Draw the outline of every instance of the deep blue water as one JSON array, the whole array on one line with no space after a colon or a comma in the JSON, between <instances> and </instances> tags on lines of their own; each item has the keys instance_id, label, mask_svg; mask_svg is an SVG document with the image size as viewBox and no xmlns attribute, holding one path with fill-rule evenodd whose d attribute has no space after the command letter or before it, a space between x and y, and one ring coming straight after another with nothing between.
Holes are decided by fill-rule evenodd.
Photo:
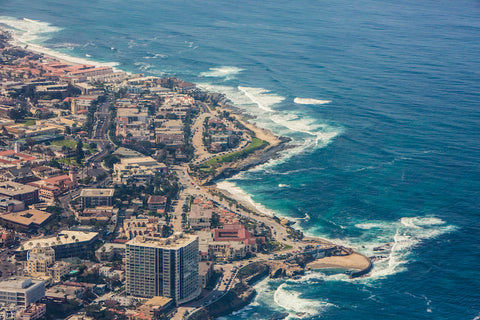
<instances>
[{"instance_id":1,"label":"deep blue water","mask_svg":"<svg viewBox=\"0 0 480 320\"><path fill-rule=\"evenodd\" d=\"M313 272L299 280L266 280L257 285L259 294L253 304L226 319L267 319L275 312L289 312L294 319L297 312L306 312L307 319L480 319L480 283L478 279L480 238L480 106L480 2L473 0L378 1L372 0L346 1L256 1L226 2L206 0L190 1L52 1L0 0L0 21L18 29L20 38L69 55L102 62L115 62L120 69L157 75L174 75L228 95L233 102L258 118L254 121L279 134L293 137L295 147L278 159L220 184L239 196L250 199L263 210L290 217L308 234L326 237L353 246L367 255L373 255L375 246L390 244L383 260L377 263L371 278L354 280L333 272Z\"/></svg>"}]
</instances>

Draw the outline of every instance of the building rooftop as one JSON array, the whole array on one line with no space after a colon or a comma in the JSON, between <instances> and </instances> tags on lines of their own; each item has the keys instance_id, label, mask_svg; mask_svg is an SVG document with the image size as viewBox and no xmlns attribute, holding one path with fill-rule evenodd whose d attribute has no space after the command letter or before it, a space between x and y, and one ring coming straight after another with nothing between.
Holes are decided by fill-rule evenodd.
<instances>
[{"instance_id":1,"label":"building rooftop","mask_svg":"<svg viewBox=\"0 0 480 320\"><path fill-rule=\"evenodd\" d=\"M154 296L154 297L146 301L143 305L143 306L147 306L152 307L157 306L162 307L166 305L172 301L172 299L170 298L165 297L161 296Z\"/></svg>"},{"instance_id":2,"label":"building rooftop","mask_svg":"<svg viewBox=\"0 0 480 320\"><path fill-rule=\"evenodd\" d=\"M82 189L81 194L80 192L80 197L113 197L115 189Z\"/></svg>"},{"instance_id":3,"label":"building rooftop","mask_svg":"<svg viewBox=\"0 0 480 320\"><path fill-rule=\"evenodd\" d=\"M8 195L9 196L13 196L21 194L33 192L38 189L38 188L31 186L18 183L9 181L5 182L0 183L0 194Z\"/></svg>"},{"instance_id":4,"label":"building rooftop","mask_svg":"<svg viewBox=\"0 0 480 320\"><path fill-rule=\"evenodd\" d=\"M33 278L23 277L14 277L3 281L0 281L0 290L5 291L10 291L8 290L16 291L20 290L24 291L34 285L36 285L41 283L44 281L36 280L31 279Z\"/></svg>"},{"instance_id":5,"label":"building rooftop","mask_svg":"<svg viewBox=\"0 0 480 320\"><path fill-rule=\"evenodd\" d=\"M204 205L200 205L196 204L191 206L191 210L189 214L189 218L207 218L211 219L212 218L213 210L209 208L205 208Z\"/></svg>"},{"instance_id":6,"label":"building rooftop","mask_svg":"<svg viewBox=\"0 0 480 320\"><path fill-rule=\"evenodd\" d=\"M30 250L37 247L52 247L71 243L80 242L84 242L93 240L98 234L97 232L93 232L77 231L66 230L61 232L57 236L45 238L34 239L30 239L23 243L17 250L22 250L19 248L23 247L23 250Z\"/></svg>"},{"instance_id":7,"label":"building rooftop","mask_svg":"<svg viewBox=\"0 0 480 320\"><path fill-rule=\"evenodd\" d=\"M138 236L126 243L128 247L129 246L137 246L158 248L167 249L178 249L187 245L197 240L198 240L198 236L185 234L179 232L167 238L153 237L142 236Z\"/></svg>"},{"instance_id":8,"label":"building rooftop","mask_svg":"<svg viewBox=\"0 0 480 320\"><path fill-rule=\"evenodd\" d=\"M150 204L162 204L166 203L167 199L168 198L164 196L160 196L152 195L154 196L149 196L147 203Z\"/></svg>"},{"instance_id":9,"label":"building rooftop","mask_svg":"<svg viewBox=\"0 0 480 320\"><path fill-rule=\"evenodd\" d=\"M103 246L96 250L97 252L101 252L102 251L102 247L103 248L107 249L104 251L108 252L114 249L124 249L126 248L126 244L124 243L105 243Z\"/></svg>"},{"instance_id":10,"label":"building rooftop","mask_svg":"<svg viewBox=\"0 0 480 320\"><path fill-rule=\"evenodd\" d=\"M131 149L123 148L125 147L121 147L117 149L113 154L123 158L139 157L144 156L139 152Z\"/></svg>"},{"instance_id":11,"label":"building rooftop","mask_svg":"<svg viewBox=\"0 0 480 320\"><path fill-rule=\"evenodd\" d=\"M6 221L21 225L27 227L33 225L40 226L46 222L51 216L51 214L46 212L34 209L31 209L23 211L15 212L2 215L0 218Z\"/></svg>"}]
</instances>

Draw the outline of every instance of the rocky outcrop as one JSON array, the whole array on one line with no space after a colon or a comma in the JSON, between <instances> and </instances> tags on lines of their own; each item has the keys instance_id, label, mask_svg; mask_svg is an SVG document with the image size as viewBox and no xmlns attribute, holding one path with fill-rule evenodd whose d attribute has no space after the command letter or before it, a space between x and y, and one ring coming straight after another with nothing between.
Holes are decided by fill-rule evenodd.
<instances>
[{"instance_id":1,"label":"rocky outcrop","mask_svg":"<svg viewBox=\"0 0 480 320\"><path fill-rule=\"evenodd\" d=\"M269 275L270 278L292 278L298 276L303 275L305 271L303 267L302 267L297 264L293 264L285 263L282 261L270 261L265 263L268 265L270 270Z\"/></svg>"},{"instance_id":2,"label":"rocky outcrop","mask_svg":"<svg viewBox=\"0 0 480 320\"><path fill-rule=\"evenodd\" d=\"M202 319L215 319L215 318L227 315L246 306L252 301L256 294L256 290L245 282L240 282L235 285L231 290L220 299L214 303L204 308L209 316Z\"/></svg>"}]
</instances>

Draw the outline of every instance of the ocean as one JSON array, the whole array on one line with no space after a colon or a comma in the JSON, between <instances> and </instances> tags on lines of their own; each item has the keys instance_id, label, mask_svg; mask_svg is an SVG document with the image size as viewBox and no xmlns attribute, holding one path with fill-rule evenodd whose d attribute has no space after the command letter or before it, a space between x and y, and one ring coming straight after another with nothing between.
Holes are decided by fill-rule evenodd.
<instances>
[{"instance_id":1,"label":"ocean","mask_svg":"<svg viewBox=\"0 0 480 320\"><path fill-rule=\"evenodd\" d=\"M259 294L250 305L223 319L267 319L278 312L288 312L292 319L480 319L480 253L480 32L480 3L475 0L380 1L376 0L221 1L203 0L192 1L108 0L61 1L57 0L0 0L0 24L16 30L17 38L26 43L63 55L110 65L130 72L161 76L171 75L196 83L202 88L224 93L238 107L256 117L251 122L292 139L292 147L270 162L221 182L219 186L250 202L265 213L288 217L308 235L321 236L355 248L361 253L379 258L370 277L351 280L339 270L310 272L299 280L263 280L255 286Z\"/></svg>"}]
</instances>

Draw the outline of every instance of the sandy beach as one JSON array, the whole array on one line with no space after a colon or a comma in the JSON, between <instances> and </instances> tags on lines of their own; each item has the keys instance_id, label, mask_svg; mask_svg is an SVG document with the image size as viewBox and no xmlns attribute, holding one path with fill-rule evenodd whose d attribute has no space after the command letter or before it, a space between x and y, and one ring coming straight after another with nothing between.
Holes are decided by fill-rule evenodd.
<instances>
[{"instance_id":1,"label":"sandy beach","mask_svg":"<svg viewBox=\"0 0 480 320\"><path fill-rule=\"evenodd\" d=\"M355 253L345 256L334 256L321 258L307 264L306 268L315 269L321 269L334 268L349 269L362 270L367 268L371 264L367 257L357 253Z\"/></svg>"}]
</instances>

